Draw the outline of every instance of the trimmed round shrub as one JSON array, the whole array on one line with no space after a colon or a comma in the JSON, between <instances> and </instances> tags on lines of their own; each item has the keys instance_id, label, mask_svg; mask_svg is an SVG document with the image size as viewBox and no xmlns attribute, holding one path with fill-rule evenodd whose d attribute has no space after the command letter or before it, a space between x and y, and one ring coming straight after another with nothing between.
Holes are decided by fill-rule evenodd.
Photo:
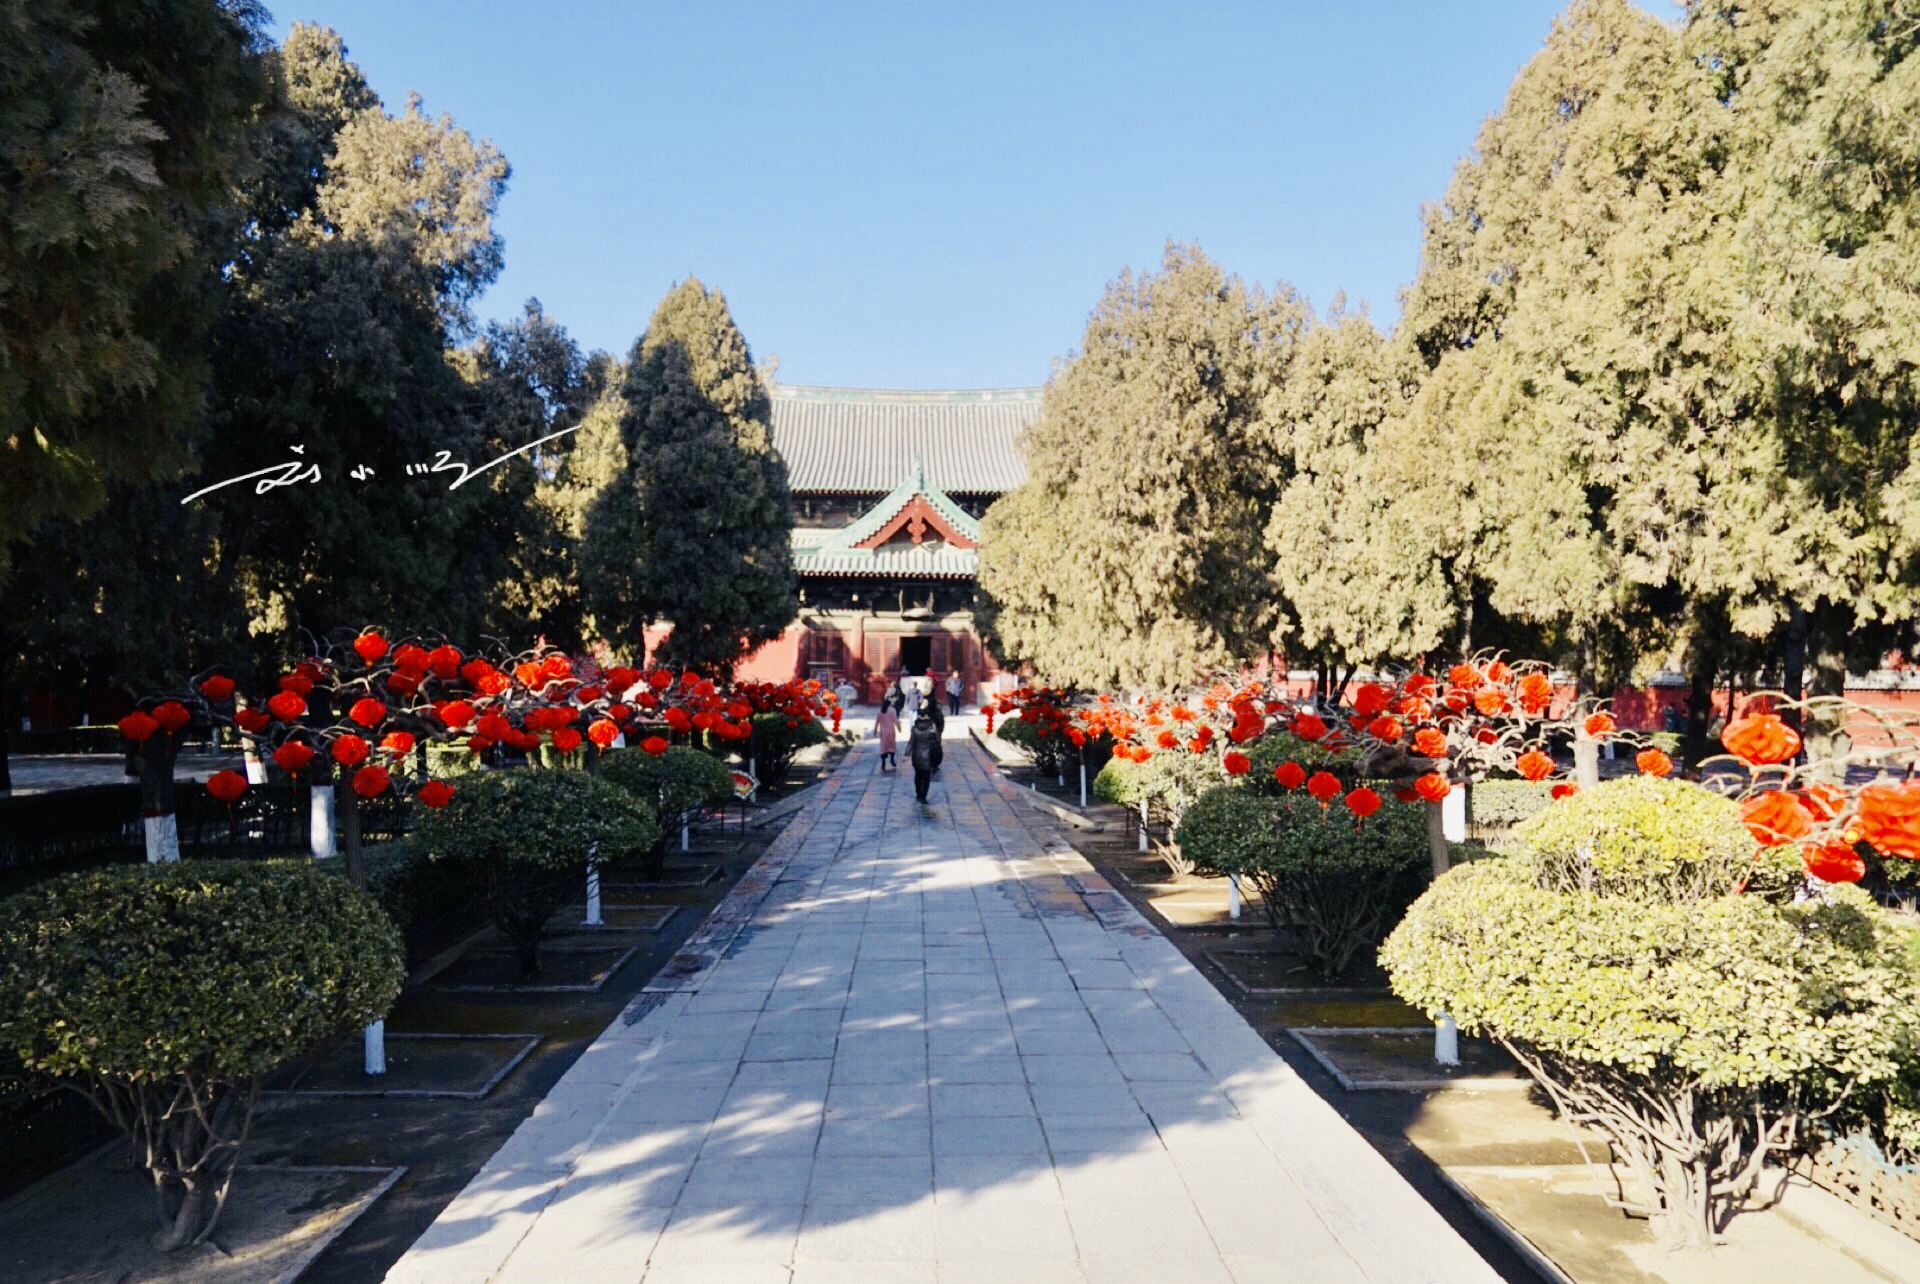
<instances>
[{"instance_id":1,"label":"trimmed round shrub","mask_svg":"<svg viewBox=\"0 0 1920 1284\"><path fill-rule=\"evenodd\" d=\"M1178 829L1186 812L1202 795L1227 781L1216 752L1195 753L1182 749L1155 751L1146 762L1111 759L1096 777L1093 786L1096 796L1137 810L1144 805L1147 823L1162 825L1164 838L1154 850L1175 877L1183 877L1207 866L1190 854L1178 838Z\"/></svg>"},{"instance_id":2,"label":"trimmed round shrub","mask_svg":"<svg viewBox=\"0 0 1920 1284\"><path fill-rule=\"evenodd\" d=\"M1241 788L1221 787L1207 792L1186 812L1178 833L1181 848L1198 864L1246 879L1259 891L1265 912L1276 930L1292 930L1302 959L1322 978L1333 981L1344 975L1356 957L1372 949L1418 894L1431 869L1422 807L1386 798L1376 813L1360 819L1339 800L1324 805L1302 792L1272 796Z\"/></svg>"},{"instance_id":3,"label":"trimmed round shrub","mask_svg":"<svg viewBox=\"0 0 1920 1284\"><path fill-rule=\"evenodd\" d=\"M1791 844L1761 850L1741 821L1738 804L1691 782L1640 775L1607 782L1545 808L1514 829L1508 845L1527 860L1541 886L1664 900L1688 900L1730 892L1737 886L1768 893L1784 893L1797 883L1802 863Z\"/></svg>"},{"instance_id":4,"label":"trimmed round shrub","mask_svg":"<svg viewBox=\"0 0 1920 1284\"><path fill-rule=\"evenodd\" d=\"M1707 1246L1745 1202L1768 1156L1795 1147L1811 1119L1895 1081L1916 1048L1917 975L1886 915L1855 887L1833 887L1810 903L1734 889L1753 882L1755 848L1726 800L1681 782L1628 778L1585 791L1520 826L1516 854L1450 870L1419 900L1380 950L1395 991L1410 1004L1500 1042L1526 1067L1571 1121L1601 1130L1633 1177L1645 1212L1668 1243Z\"/></svg>"},{"instance_id":5,"label":"trimmed round shrub","mask_svg":"<svg viewBox=\"0 0 1920 1284\"><path fill-rule=\"evenodd\" d=\"M1171 828L1178 825L1180 817L1205 793L1227 781L1216 753L1193 753L1183 749L1155 751L1145 763L1126 759L1111 759L1096 777L1093 786L1097 798L1135 808L1145 802L1151 819L1163 821Z\"/></svg>"},{"instance_id":6,"label":"trimmed round shrub","mask_svg":"<svg viewBox=\"0 0 1920 1284\"><path fill-rule=\"evenodd\" d=\"M752 718L752 736L749 753L742 755L750 759L755 777L762 788L777 789L784 783L798 754L808 748L827 743L830 738L827 728L816 718L791 720L782 711L755 713ZM715 742L716 748L728 748L724 742Z\"/></svg>"},{"instance_id":7,"label":"trimmed round shrub","mask_svg":"<svg viewBox=\"0 0 1920 1284\"><path fill-rule=\"evenodd\" d=\"M400 991L404 973L400 936L373 898L339 878L293 862L189 861L106 869L54 879L0 902L0 1047L25 1070L77 1090L130 1136L155 1185L163 1225L155 1244L170 1251L200 1242L210 1234L229 1188L265 1074L345 1030L382 1017Z\"/></svg>"},{"instance_id":8,"label":"trimmed round shrub","mask_svg":"<svg viewBox=\"0 0 1920 1284\"><path fill-rule=\"evenodd\" d=\"M645 803L657 818L661 833L652 850L657 857L667 840L703 808L723 804L734 796L732 771L720 759L698 750L674 745L659 757L636 748L612 751L601 758L599 775Z\"/></svg>"},{"instance_id":9,"label":"trimmed round shrub","mask_svg":"<svg viewBox=\"0 0 1920 1284\"><path fill-rule=\"evenodd\" d=\"M501 933L515 949L524 976L539 975L539 944L547 921L579 892L585 867L650 848L662 832L650 807L617 785L578 770L511 769L463 777L451 804L423 812L410 839L432 860L455 862L469 869Z\"/></svg>"},{"instance_id":10,"label":"trimmed round shrub","mask_svg":"<svg viewBox=\"0 0 1920 1284\"><path fill-rule=\"evenodd\" d=\"M994 734L1026 755L1041 775L1058 775L1065 755L1071 748L1070 742L1051 732L1045 736L1040 736L1038 725L1016 716L1007 716L997 723Z\"/></svg>"},{"instance_id":11,"label":"trimmed round shrub","mask_svg":"<svg viewBox=\"0 0 1920 1284\"><path fill-rule=\"evenodd\" d=\"M444 940L448 925L469 921L477 915L477 890L464 870L452 863L429 860L415 843L403 838L367 846L361 854L367 876L366 889L400 931L410 961L422 959ZM335 857L316 861L298 858L298 862L346 878L345 858Z\"/></svg>"},{"instance_id":12,"label":"trimmed round shrub","mask_svg":"<svg viewBox=\"0 0 1920 1284\"><path fill-rule=\"evenodd\" d=\"M1551 792L1555 782L1550 780L1499 779L1475 782L1471 790L1471 820L1475 825L1496 829L1513 827L1546 809L1554 803Z\"/></svg>"},{"instance_id":13,"label":"trimmed round shrub","mask_svg":"<svg viewBox=\"0 0 1920 1284\"><path fill-rule=\"evenodd\" d=\"M1309 773L1319 770L1330 770L1346 779L1360 766L1360 755L1353 749L1333 751L1319 743L1302 739L1285 730L1275 729L1240 747L1253 764L1244 779L1249 786L1262 793L1279 794L1285 792L1274 780L1273 771L1284 762L1295 762Z\"/></svg>"}]
</instances>

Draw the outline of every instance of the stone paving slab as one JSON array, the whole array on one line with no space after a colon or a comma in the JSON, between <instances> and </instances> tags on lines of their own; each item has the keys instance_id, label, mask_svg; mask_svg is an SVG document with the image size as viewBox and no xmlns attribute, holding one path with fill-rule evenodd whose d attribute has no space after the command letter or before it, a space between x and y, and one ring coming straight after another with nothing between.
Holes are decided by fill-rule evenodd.
<instances>
[{"instance_id":1,"label":"stone paving slab","mask_svg":"<svg viewBox=\"0 0 1920 1284\"><path fill-rule=\"evenodd\" d=\"M622 1014L386 1277L402 1284L467 1284L511 1280L813 1284L1101 1281L1479 1284L1499 1277L1393 1169L1283 1062L1195 969L955 730L927 807L913 800L910 775L881 772L871 741L855 749L661 976Z\"/></svg>"}]
</instances>

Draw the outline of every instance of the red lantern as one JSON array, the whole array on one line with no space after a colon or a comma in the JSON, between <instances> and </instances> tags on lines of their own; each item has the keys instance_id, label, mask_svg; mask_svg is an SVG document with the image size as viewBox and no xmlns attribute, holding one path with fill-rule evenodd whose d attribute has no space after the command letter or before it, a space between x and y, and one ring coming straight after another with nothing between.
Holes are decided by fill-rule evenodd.
<instances>
[{"instance_id":1,"label":"red lantern","mask_svg":"<svg viewBox=\"0 0 1920 1284\"><path fill-rule=\"evenodd\" d=\"M385 793L390 786L390 776L386 768L374 764L362 768L354 774L351 784L354 793L360 797L370 799Z\"/></svg>"},{"instance_id":2,"label":"red lantern","mask_svg":"<svg viewBox=\"0 0 1920 1284\"><path fill-rule=\"evenodd\" d=\"M1344 800L1347 807L1358 817L1363 819L1377 813L1383 804L1383 799L1377 792L1367 786L1361 786L1348 793Z\"/></svg>"},{"instance_id":3,"label":"red lantern","mask_svg":"<svg viewBox=\"0 0 1920 1284\"><path fill-rule=\"evenodd\" d=\"M159 731L160 725L154 718L145 713L136 711L120 719L117 726L122 735L127 739L136 743L142 743Z\"/></svg>"},{"instance_id":4,"label":"red lantern","mask_svg":"<svg viewBox=\"0 0 1920 1284\"><path fill-rule=\"evenodd\" d=\"M357 637L352 644L352 648L365 664L370 666L386 655L389 648L388 642L378 633L370 630Z\"/></svg>"},{"instance_id":5,"label":"red lantern","mask_svg":"<svg viewBox=\"0 0 1920 1284\"><path fill-rule=\"evenodd\" d=\"M416 796L423 805L436 809L446 806L456 794L454 788L443 781L433 780L422 786Z\"/></svg>"},{"instance_id":6,"label":"red lantern","mask_svg":"<svg viewBox=\"0 0 1920 1284\"><path fill-rule=\"evenodd\" d=\"M304 715L307 711L307 703L300 694L284 690L269 699L267 707L274 717L283 722L290 722Z\"/></svg>"},{"instance_id":7,"label":"red lantern","mask_svg":"<svg viewBox=\"0 0 1920 1284\"><path fill-rule=\"evenodd\" d=\"M205 783L206 792L217 800L230 805L239 799L247 790L248 783L244 776L229 769L224 769L213 774Z\"/></svg>"},{"instance_id":8,"label":"red lantern","mask_svg":"<svg viewBox=\"0 0 1920 1284\"><path fill-rule=\"evenodd\" d=\"M277 748L272 755L273 761L283 770L295 777L310 764L315 756L313 748L303 742L295 741L288 741Z\"/></svg>"},{"instance_id":9,"label":"red lantern","mask_svg":"<svg viewBox=\"0 0 1920 1284\"><path fill-rule=\"evenodd\" d=\"M350 733L345 733L336 737L330 747L330 753L333 759L342 766L350 767L355 766L365 761L371 752L368 742L360 736Z\"/></svg>"}]
</instances>

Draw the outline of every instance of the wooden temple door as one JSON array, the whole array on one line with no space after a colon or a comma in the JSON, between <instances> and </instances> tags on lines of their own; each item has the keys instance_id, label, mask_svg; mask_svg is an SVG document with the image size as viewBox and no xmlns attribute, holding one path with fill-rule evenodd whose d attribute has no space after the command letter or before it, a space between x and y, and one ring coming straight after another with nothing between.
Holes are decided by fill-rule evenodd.
<instances>
[{"instance_id":1,"label":"wooden temple door","mask_svg":"<svg viewBox=\"0 0 1920 1284\"><path fill-rule=\"evenodd\" d=\"M868 701L877 701L899 673L899 640L897 635L868 634L865 639L865 661L868 672Z\"/></svg>"}]
</instances>

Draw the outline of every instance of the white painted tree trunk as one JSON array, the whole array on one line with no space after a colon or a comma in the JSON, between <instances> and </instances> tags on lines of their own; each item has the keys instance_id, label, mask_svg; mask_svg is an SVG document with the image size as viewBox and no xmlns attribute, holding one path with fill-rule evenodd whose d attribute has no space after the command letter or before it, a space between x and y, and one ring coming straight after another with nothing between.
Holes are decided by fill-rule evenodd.
<instances>
[{"instance_id":1,"label":"white painted tree trunk","mask_svg":"<svg viewBox=\"0 0 1920 1284\"><path fill-rule=\"evenodd\" d=\"M680 844L679 848L682 853L688 852L690 843L689 826L687 822L683 821L680 827Z\"/></svg>"},{"instance_id":2,"label":"white painted tree trunk","mask_svg":"<svg viewBox=\"0 0 1920 1284\"><path fill-rule=\"evenodd\" d=\"M1438 1064L1444 1066L1460 1066L1458 1027L1453 1018L1443 1013L1436 1027L1435 1038L1435 1059Z\"/></svg>"},{"instance_id":3,"label":"white painted tree trunk","mask_svg":"<svg viewBox=\"0 0 1920 1284\"><path fill-rule=\"evenodd\" d=\"M334 786L330 785L313 785L310 790L310 815L309 819L310 853L313 860L327 859L336 856L334 797Z\"/></svg>"},{"instance_id":4,"label":"white painted tree trunk","mask_svg":"<svg viewBox=\"0 0 1920 1284\"><path fill-rule=\"evenodd\" d=\"M151 863L177 862L180 858L176 815L170 814L143 817L144 844L147 861Z\"/></svg>"},{"instance_id":5,"label":"white painted tree trunk","mask_svg":"<svg viewBox=\"0 0 1920 1284\"><path fill-rule=\"evenodd\" d=\"M1599 746L1596 741L1583 735L1575 741L1576 784L1583 790L1596 787L1599 783Z\"/></svg>"},{"instance_id":6,"label":"white painted tree trunk","mask_svg":"<svg viewBox=\"0 0 1920 1284\"><path fill-rule=\"evenodd\" d=\"M387 1071L384 1032L384 1019L368 1024L363 1030L364 1058L364 1073L369 1076L384 1075Z\"/></svg>"},{"instance_id":7,"label":"white painted tree trunk","mask_svg":"<svg viewBox=\"0 0 1920 1284\"><path fill-rule=\"evenodd\" d=\"M1457 786L1450 791L1441 804L1442 835L1447 842L1465 842L1469 817L1469 794L1465 787ZM1435 1029L1434 1055L1436 1063L1442 1066L1456 1066L1460 1065L1458 1026L1450 1015L1441 1013Z\"/></svg>"},{"instance_id":8,"label":"white painted tree trunk","mask_svg":"<svg viewBox=\"0 0 1920 1284\"><path fill-rule=\"evenodd\" d=\"M586 877L586 910L582 925L595 927L603 925L600 875L598 865L594 859L595 849L590 849Z\"/></svg>"},{"instance_id":9,"label":"white painted tree trunk","mask_svg":"<svg viewBox=\"0 0 1920 1284\"><path fill-rule=\"evenodd\" d=\"M1241 917L1242 909L1242 892L1240 880L1238 874L1229 874L1229 903L1228 910L1230 919L1237 920Z\"/></svg>"},{"instance_id":10,"label":"white painted tree trunk","mask_svg":"<svg viewBox=\"0 0 1920 1284\"><path fill-rule=\"evenodd\" d=\"M267 783L267 772L262 759L250 741L244 755L245 774L249 785L263 785Z\"/></svg>"},{"instance_id":11,"label":"white painted tree trunk","mask_svg":"<svg viewBox=\"0 0 1920 1284\"><path fill-rule=\"evenodd\" d=\"M1138 843L1138 851L1145 854L1149 849L1148 822L1148 812L1147 805L1143 801L1140 805L1140 825Z\"/></svg>"},{"instance_id":12,"label":"white painted tree trunk","mask_svg":"<svg viewBox=\"0 0 1920 1284\"><path fill-rule=\"evenodd\" d=\"M1083 759L1079 765L1079 783L1080 805L1083 810L1088 807L1088 790L1086 765Z\"/></svg>"}]
</instances>

